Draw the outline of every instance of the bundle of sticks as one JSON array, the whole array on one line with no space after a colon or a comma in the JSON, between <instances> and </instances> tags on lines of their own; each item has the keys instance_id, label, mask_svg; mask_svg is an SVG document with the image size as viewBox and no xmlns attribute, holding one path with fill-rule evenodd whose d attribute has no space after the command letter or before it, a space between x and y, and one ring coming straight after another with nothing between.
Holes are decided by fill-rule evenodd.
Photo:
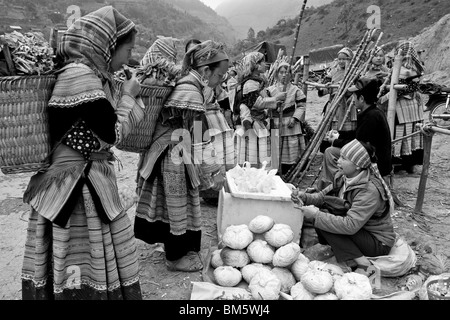
<instances>
[{"instance_id":1,"label":"bundle of sticks","mask_svg":"<svg viewBox=\"0 0 450 320\"><path fill-rule=\"evenodd\" d=\"M269 86L274 84L276 78L276 74L275 74L277 69L282 62L289 63L289 59L287 55L285 53L283 49L279 49L278 53L277 58L271 66L267 73L268 83Z\"/></svg>"},{"instance_id":2,"label":"bundle of sticks","mask_svg":"<svg viewBox=\"0 0 450 320\"><path fill-rule=\"evenodd\" d=\"M315 133L309 142L304 152L286 174L282 177L285 182L290 183L297 187L307 172L312 162L316 156L322 142L340 105L340 101L345 97L348 89L361 74L366 71L375 53L376 47L383 33L379 35L378 39L375 43L373 39L377 29L372 29L366 31L352 59L346 69L344 77L323 117L316 130ZM346 116L348 116L351 106L350 104L346 110ZM341 127L346 118L344 118L339 127Z\"/></svg>"}]
</instances>

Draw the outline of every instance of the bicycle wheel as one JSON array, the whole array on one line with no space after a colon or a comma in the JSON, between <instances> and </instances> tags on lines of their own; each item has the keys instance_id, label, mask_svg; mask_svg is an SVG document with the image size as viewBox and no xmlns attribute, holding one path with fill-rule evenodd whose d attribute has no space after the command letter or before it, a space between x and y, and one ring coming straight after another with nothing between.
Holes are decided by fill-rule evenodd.
<instances>
[{"instance_id":1,"label":"bicycle wheel","mask_svg":"<svg viewBox=\"0 0 450 320\"><path fill-rule=\"evenodd\" d=\"M446 129L450 129L450 106L447 106L445 101L440 103L436 104L434 108L430 111L429 116L429 120L434 123L435 123L437 127Z\"/></svg>"}]
</instances>

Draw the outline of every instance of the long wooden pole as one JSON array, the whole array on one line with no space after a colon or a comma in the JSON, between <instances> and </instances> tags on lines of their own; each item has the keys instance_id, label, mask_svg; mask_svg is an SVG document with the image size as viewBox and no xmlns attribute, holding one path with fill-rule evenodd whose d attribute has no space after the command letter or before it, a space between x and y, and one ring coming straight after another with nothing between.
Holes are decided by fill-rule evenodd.
<instances>
[{"instance_id":1,"label":"long wooden pole","mask_svg":"<svg viewBox=\"0 0 450 320\"><path fill-rule=\"evenodd\" d=\"M308 84L306 83L309 77L310 61L310 60L309 56L304 56L304 62L303 67L304 65L303 72L303 92L307 100L308 88Z\"/></svg>"},{"instance_id":2,"label":"long wooden pole","mask_svg":"<svg viewBox=\"0 0 450 320\"><path fill-rule=\"evenodd\" d=\"M423 165L418 190L417 198L415 207L414 212L416 214L421 214L424 200L425 190L429 172L431 152L433 133L429 134L424 134L423 140L424 146Z\"/></svg>"},{"instance_id":3,"label":"long wooden pole","mask_svg":"<svg viewBox=\"0 0 450 320\"><path fill-rule=\"evenodd\" d=\"M295 35L294 39L294 43L292 49L292 54L290 58L290 64L289 62L290 67L289 71L292 71L296 48L302 19L304 11L306 6L307 0L304 0L300 11ZM283 136L283 127L282 123L283 119L283 103L280 107L279 116L279 125L278 123L279 129L279 164L278 171L280 176L282 177L282 154L283 144L282 140ZM286 92L288 84L290 83L291 77L291 72L288 72L286 82L283 88L283 92Z\"/></svg>"}]
</instances>

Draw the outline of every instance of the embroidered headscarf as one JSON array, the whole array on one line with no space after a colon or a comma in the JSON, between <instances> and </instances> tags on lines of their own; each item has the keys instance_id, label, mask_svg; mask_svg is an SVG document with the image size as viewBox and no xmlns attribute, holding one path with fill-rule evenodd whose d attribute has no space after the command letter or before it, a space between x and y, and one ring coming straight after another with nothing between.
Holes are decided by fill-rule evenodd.
<instances>
[{"instance_id":1,"label":"embroidered headscarf","mask_svg":"<svg viewBox=\"0 0 450 320\"><path fill-rule=\"evenodd\" d=\"M400 49L400 54L404 57L402 65L406 68L413 70L419 74L423 74L424 68L412 43L413 42L407 41L401 42L395 51L397 53Z\"/></svg>"},{"instance_id":2,"label":"embroidered headscarf","mask_svg":"<svg viewBox=\"0 0 450 320\"><path fill-rule=\"evenodd\" d=\"M199 67L226 60L229 60L229 56L225 53L223 44L221 43L210 40L208 40L197 44L188 50L185 55L183 61L182 73L184 74L192 69L195 69Z\"/></svg>"},{"instance_id":3,"label":"embroidered headscarf","mask_svg":"<svg viewBox=\"0 0 450 320\"><path fill-rule=\"evenodd\" d=\"M347 55L351 61L351 59L353 59L354 54L352 50L350 48L346 47L342 48L338 53L338 55L342 53L343 54Z\"/></svg>"},{"instance_id":4,"label":"embroidered headscarf","mask_svg":"<svg viewBox=\"0 0 450 320\"><path fill-rule=\"evenodd\" d=\"M256 68L258 63L260 63L264 58L264 54L260 52L250 52L243 58L241 68L241 72L240 76L242 79L251 75Z\"/></svg>"},{"instance_id":5,"label":"embroidered headscarf","mask_svg":"<svg viewBox=\"0 0 450 320\"><path fill-rule=\"evenodd\" d=\"M86 102L104 98L114 101L117 93L115 87L110 65L117 41L121 37L126 35L135 28L135 24L124 16L111 6L105 6L76 20L62 36L57 53L63 60L66 66L59 75L48 106L58 106L71 107Z\"/></svg>"},{"instance_id":6,"label":"embroidered headscarf","mask_svg":"<svg viewBox=\"0 0 450 320\"><path fill-rule=\"evenodd\" d=\"M379 46L377 46L376 45L374 54L376 54L380 51L382 51L384 55L385 53L385 52L383 48Z\"/></svg>"},{"instance_id":7,"label":"embroidered headscarf","mask_svg":"<svg viewBox=\"0 0 450 320\"><path fill-rule=\"evenodd\" d=\"M394 203L392 195L389 188L382 177L379 171L376 163L371 163L371 158L366 148L365 148L356 138L342 147L340 152L342 156L343 156L357 166L365 169L369 169L372 173L381 183L385 191L385 195L382 195L383 199L387 200L389 201L390 211L392 214L394 207Z\"/></svg>"},{"instance_id":8,"label":"embroidered headscarf","mask_svg":"<svg viewBox=\"0 0 450 320\"><path fill-rule=\"evenodd\" d=\"M286 62L281 62L277 67L276 71L276 75L278 78L278 74L281 68L286 68L287 72L290 73L291 67L290 69L290 64Z\"/></svg>"},{"instance_id":9,"label":"embroidered headscarf","mask_svg":"<svg viewBox=\"0 0 450 320\"><path fill-rule=\"evenodd\" d=\"M165 58L169 61L175 63L177 54L176 49L176 41L180 41L176 38L168 37L158 36L158 38L150 47L141 61L141 66L145 66L148 64L152 64L156 62L161 58Z\"/></svg>"}]
</instances>

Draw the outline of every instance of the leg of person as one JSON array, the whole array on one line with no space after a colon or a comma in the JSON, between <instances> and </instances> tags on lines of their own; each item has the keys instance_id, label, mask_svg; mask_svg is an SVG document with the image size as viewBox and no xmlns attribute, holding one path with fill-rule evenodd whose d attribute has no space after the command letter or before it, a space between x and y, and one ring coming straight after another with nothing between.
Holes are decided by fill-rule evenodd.
<instances>
[{"instance_id":1,"label":"leg of person","mask_svg":"<svg viewBox=\"0 0 450 320\"><path fill-rule=\"evenodd\" d=\"M330 147L325 150L323 158L322 169L321 173L316 185L318 190L322 190L323 189L334 181L334 177L339 169L337 165L337 162L340 156L340 148L334 147Z\"/></svg>"},{"instance_id":2,"label":"leg of person","mask_svg":"<svg viewBox=\"0 0 450 320\"><path fill-rule=\"evenodd\" d=\"M353 235L343 235L331 233L323 230L318 231L321 235L332 248L338 262L347 262L353 260L357 263L359 262L364 263L366 258L364 257L373 257L388 254L391 248L384 245L364 229L361 229Z\"/></svg>"},{"instance_id":3,"label":"leg of person","mask_svg":"<svg viewBox=\"0 0 450 320\"><path fill-rule=\"evenodd\" d=\"M181 235L176 235L170 234L170 235L165 243L166 257L167 265L168 269L172 271L195 272L203 269L203 265L201 257L199 253L201 240L201 231L193 231L187 230L185 234Z\"/></svg>"}]
</instances>

